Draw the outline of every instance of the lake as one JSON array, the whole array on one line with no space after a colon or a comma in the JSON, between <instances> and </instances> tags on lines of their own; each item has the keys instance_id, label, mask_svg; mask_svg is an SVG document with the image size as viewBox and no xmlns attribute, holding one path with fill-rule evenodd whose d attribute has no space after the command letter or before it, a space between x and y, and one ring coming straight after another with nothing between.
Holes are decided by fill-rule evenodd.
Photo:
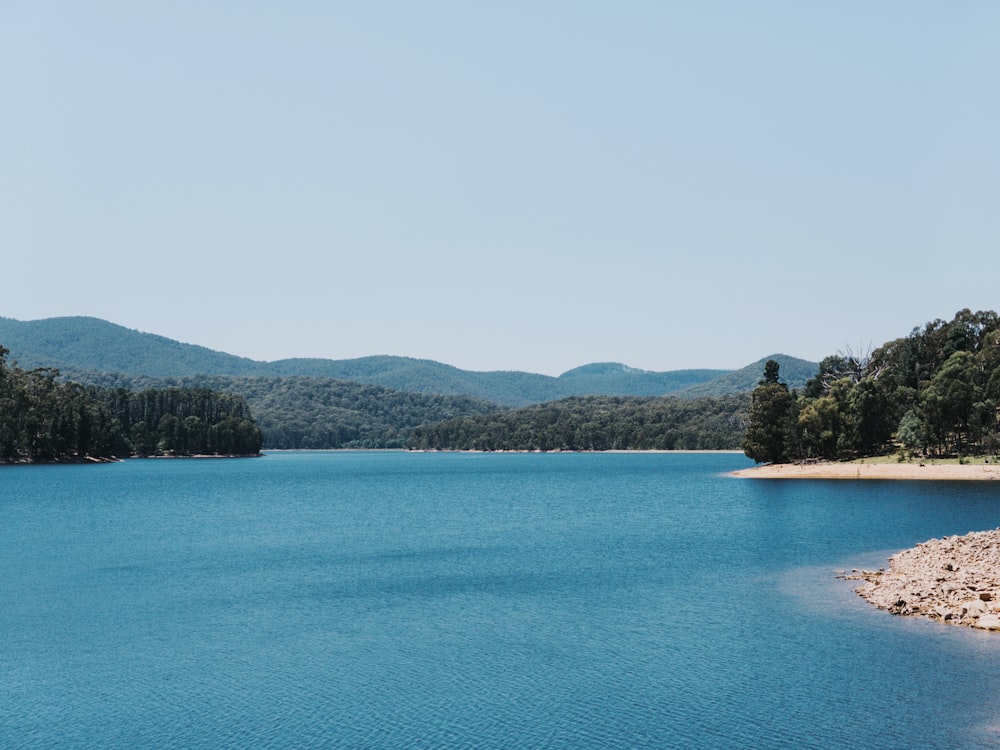
<instances>
[{"instance_id":1,"label":"lake","mask_svg":"<svg viewBox=\"0 0 1000 750\"><path fill-rule=\"evenodd\" d=\"M725 475L750 463L736 454L492 454L375 452L272 453L257 459L132 460L102 466L0 466L0 748L69 748L975 748L1000 746L1000 635L888 615L863 602L836 570L882 566L889 553L930 538L1000 526L1000 486L983 483L740 480Z\"/></svg>"}]
</instances>

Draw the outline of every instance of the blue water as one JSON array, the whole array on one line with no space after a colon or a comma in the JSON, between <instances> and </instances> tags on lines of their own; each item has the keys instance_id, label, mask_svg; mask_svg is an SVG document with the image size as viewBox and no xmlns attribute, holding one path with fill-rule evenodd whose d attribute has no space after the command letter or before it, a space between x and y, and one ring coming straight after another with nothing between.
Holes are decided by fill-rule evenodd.
<instances>
[{"instance_id":1,"label":"blue water","mask_svg":"<svg viewBox=\"0 0 1000 750\"><path fill-rule=\"evenodd\" d=\"M0 748L413 748L975 748L1000 746L1000 636L887 615L864 603L833 573L840 568L880 566L891 552L929 538L1000 526L1000 487L974 483L751 481L724 476L748 462L738 455L593 454L587 454L278 453L247 460L137 460L98 466L0 467Z\"/></svg>"}]
</instances>

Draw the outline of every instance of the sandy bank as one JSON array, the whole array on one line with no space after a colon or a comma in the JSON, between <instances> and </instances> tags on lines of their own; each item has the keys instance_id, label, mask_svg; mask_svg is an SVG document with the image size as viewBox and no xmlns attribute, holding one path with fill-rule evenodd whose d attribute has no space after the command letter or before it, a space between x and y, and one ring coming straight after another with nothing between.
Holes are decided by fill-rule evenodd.
<instances>
[{"instance_id":1,"label":"sandy bank","mask_svg":"<svg viewBox=\"0 0 1000 750\"><path fill-rule=\"evenodd\" d=\"M889 570L855 571L839 574L843 579L864 581L856 591L869 602L894 614L920 616L947 623L989 630L1000 630L1000 529L930 540L889 557Z\"/></svg>"},{"instance_id":2,"label":"sandy bank","mask_svg":"<svg viewBox=\"0 0 1000 750\"><path fill-rule=\"evenodd\" d=\"M779 479L866 479L929 480L1000 480L1000 464L922 464L914 463L832 463L765 465L733 472L732 476L744 478Z\"/></svg>"}]
</instances>

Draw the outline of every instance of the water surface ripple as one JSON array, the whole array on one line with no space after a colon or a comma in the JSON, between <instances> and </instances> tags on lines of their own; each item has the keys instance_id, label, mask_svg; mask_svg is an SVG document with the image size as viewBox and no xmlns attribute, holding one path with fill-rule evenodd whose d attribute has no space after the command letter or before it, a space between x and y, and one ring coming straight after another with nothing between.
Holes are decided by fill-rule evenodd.
<instances>
[{"instance_id":1,"label":"water surface ripple","mask_svg":"<svg viewBox=\"0 0 1000 750\"><path fill-rule=\"evenodd\" d=\"M0 748L904 748L995 747L999 742L1000 636L889 616L866 605L832 574L837 568L882 564L890 552L929 538L1000 526L1000 492L990 484L747 481L725 476L748 462L733 454L432 454L341 452L272 454L255 460L137 460L102 466L0 467Z\"/></svg>"}]
</instances>

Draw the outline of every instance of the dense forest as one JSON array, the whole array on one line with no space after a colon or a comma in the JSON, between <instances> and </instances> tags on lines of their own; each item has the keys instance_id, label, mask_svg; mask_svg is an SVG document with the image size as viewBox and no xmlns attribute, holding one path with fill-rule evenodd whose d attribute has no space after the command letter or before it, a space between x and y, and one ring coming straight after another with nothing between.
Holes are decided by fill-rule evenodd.
<instances>
[{"instance_id":1,"label":"dense forest","mask_svg":"<svg viewBox=\"0 0 1000 750\"><path fill-rule=\"evenodd\" d=\"M287 377L283 378L254 378L231 384L232 388L246 397L265 432L266 443L269 448L405 448L416 426L463 416L492 413L502 409L497 404L466 396L432 394L394 390L380 386L321 378Z\"/></svg>"},{"instance_id":2,"label":"dense forest","mask_svg":"<svg viewBox=\"0 0 1000 750\"><path fill-rule=\"evenodd\" d=\"M6 348L0 347L0 463L65 461L129 456L170 455L257 455L262 443L261 431L252 420L245 400L237 396L200 389L152 389L139 392L122 389L107 389L58 381L58 371L45 368L26 370L6 363Z\"/></svg>"},{"instance_id":3,"label":"dense forest","mask_svg":"<svg viewBox=\"0 0 1000 750\"><path fill-rule=\"evenodd\" d=\"M782 382L778 362L767 362L762 380L752 394L748 428L744 443L746 455L758 462L778 463L814 459L844 460L899 451L900 459L915 456L944 456L997 455L1000 451L1000 317L994 312L963 309L950 321L935 320L870 352L839 354L824 358L817 373L800 392Z\"/></svg>"},{"instance_id":4,"label":"dense forest","mask_svg":"<svg viewBox=\"0 0 1000 750\"><path fill-rule=\"evenodd\" d=\"M494 451L503 450L538 451L575 450L674 450L739 449L745 430L749 396L743 394L718 398L684 399L669 397L648 398L595 396L589 397L573 397L535 406L474 417L463 417L415 429L409 444L410 448L428 450L457 449Z\"/></svg>"},{"instance_id":5,"label":"dense forest","mask_svg":"<svg viewBox=\"0 0 1000 750\"><path fill-rule=\"evenodd\" d=\"M355 360L290 360L262 364L83 317L25 323L0 318L0 329L17 336L21 349L49 353L39 360L51 365L25 371L3 363L0 386L0 461L37 460L84 456L255 452L262 444L268 448L382 448L527 450L688 449L740 448L757 461L841 460L898 452L901 457L1000 455L1000 320L996 312L962 310L950 321L935 320L873 350L833 354L817 365L781 355L731 372L700 370L651 373L612 363L589 364L554 378L526 373L472 373L428 360L374 356ZM88 364L114 360L118 374L86 369ZM511 409L510 405L561 391L573 393ZM320 375L349 372L351 380ZM495 392L498 401L470 395ZM179 375L202 367L202 375Z\"/></svg>"},{"instance_id":6,"label":"dense forest","mask_svg":"<svg viewBox=\"0 0 1000 750\"><path fill-rule=\"evenodd\" d=\"M415 427L461 416L474 416L502 410L499 405L471 397L399 391L379 386L335 379L291 376L287 377L236 377L210 376L175 378L154 378L95 372L73 374L79 380L106 388L125 388L131 390L172 388L205 389L237 394L245 399L264 434L264 449L306 449L405 448Z\"/></svg>"}]
</instances>

